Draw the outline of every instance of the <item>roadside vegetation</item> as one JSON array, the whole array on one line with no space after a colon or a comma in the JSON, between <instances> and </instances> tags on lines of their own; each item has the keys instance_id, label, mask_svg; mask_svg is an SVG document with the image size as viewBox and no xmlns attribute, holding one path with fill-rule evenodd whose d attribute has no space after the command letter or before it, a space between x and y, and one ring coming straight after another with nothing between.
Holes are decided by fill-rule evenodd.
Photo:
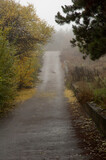
<instances>
[{"instance_id":1,"label":"roadside vegetation","mask_svg":"<svg viewBox=\"0 0 106 160\"><path fill-rule=\"evenodd\" d=\"M66 80L65 82L68 89L71 89L73 85L77 92L77 97L79 101L83 104L87 102L95 102L98 106L102 106L103 109L106 109L106 57L102 57L101 59L97 60L94 62L92 62L89 58L85 60L83 60L78 50L76 49L72 49L71 52L68 50L64 50L61 56L62 63L66 73Z\"/></svg>"},{"instance_id":2,"label":"roadside vegetation","mask_svg":"<svg viewBox=\"0 0 106 160\"><path fill-rule=\"evenodd\" d=\"M74 37L72 31L70 30L65 31L61 30L60 30L56 32L55 33L52 38L52 41L46 46L46 50L52 50L61 51L61 59L63 67L65 71L65 82L68 89L71 89L72 85L77 89L78 94L78 98L80 102L84 104L85 103L90 101L95 102L98 106L102 106L103 109L106 109L106 56L104 56L97 60L93 61L88 57L85 59L83 59L81 52L80 52L78 47L72 47L69 41L70 41L70 38Z\"/></svg>"},{"instance_id":3,"label":"roadside vegetation","mask_svg":"<svg viewBox=\"0 0 106 160\"><path fill-rule=\"evenodd\" d=\"M27 100L34 96L35 95L37 90L35 89L37 88L32 88L26 89L28 88L24 88L20 90L19 90L15 99L15 103L22 103Z\"/></svg>"},{"instance_id":4,"label":"roadside vegetation","mask_svg":"<svg viewBox=\"0 0 106 160\"><path fill-rule=\"evenodd\" d=\"M69 100L69 105L68 110L71 116L70 117L72 121L72 124L75 129L76 133L76 135L81 141L77 144L84 150L84 154L89 156L89 155L91 156L90 160L95 160L93 159L100 160L105 160L106 156L105 157L106 153L105 151L106 147L106 143L105 138L99 131L90 117L84 112L83 111L81 106L77 99L72 90L70 90L66 89L65 94L65 95Z\"/></svg>"},{"instance_id":5,"label":"roadside vegetation","mask_svg":"<svg viewBox=\"0 0 106 160\"><path fill-rule=\"evenodd\" d=\"M71 85L77 86L75 87L78 88L78 98L81 103L84 103L88 101L93 101L100 105L104 108L106 109L106 65L105 66L106 58L106 38L105 34L106 30L106 1L104 0L98 1L100 0L72 0L69 5L65 5L61 7L62 9L62 13L58 12L56 16L55 17L55 21L60 25L68 24L72 23L72 27L74 35L74 36L69 38L72 40L70 40L72 47L79 47L74 49L74 56L73 53L73 49L70 47L69 51L68 48L64 51L63 51L65 55L64 58L64 65L66 73L66 83L69 89ZM84 63L82 59L81 59L79 55L79 50L82 55L83 59L87 59ZM70 54L70 58L65 56L69 54ZM90 59L94 61L92 63Z\"/></svg>"},{"instance_id":6,"label":"roadside vegetation","mask_svg":"<svg viewBox=\"0 0 106 160\"><path fill-rule=\"evenodd\" d=\"M34 8L33 5L23 6L13 0L1 0L0 3L0 114L7 107L12 105L18 93L20 93L19 91L27 88L31 88L35 86L35 83L38 79L38 74L41 62L42 55L43 51L43 47L49 40L52 34L53 30L54 29L50 26L49 26L37 16Z\"/></svg>"}]
</instances>

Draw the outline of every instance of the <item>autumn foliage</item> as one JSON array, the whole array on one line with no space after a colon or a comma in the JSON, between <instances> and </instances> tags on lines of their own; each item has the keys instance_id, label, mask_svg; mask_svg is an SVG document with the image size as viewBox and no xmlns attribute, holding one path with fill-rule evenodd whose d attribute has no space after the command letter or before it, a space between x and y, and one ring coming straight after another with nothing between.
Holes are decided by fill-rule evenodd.
<instances>
[{"instance_id":1,"label":"autumn foliage","mask_svg":"<svg viewBox=\"0 0 106 160\"><path fill-rule=\"evenodd\" d=\"M38 71L40 66L40 61L42 54L42 49L43 47L49 40L53 31L53 28L49 26L37 16L34 8L33 5L29 4L28 6L23 6L13 0L1 0L0 3L0 108L4 107L6 102L8 104L12 96L12 99L14 99L15 91L24 87L33 87L37 78Z\"/></svg>"}]
</instances>

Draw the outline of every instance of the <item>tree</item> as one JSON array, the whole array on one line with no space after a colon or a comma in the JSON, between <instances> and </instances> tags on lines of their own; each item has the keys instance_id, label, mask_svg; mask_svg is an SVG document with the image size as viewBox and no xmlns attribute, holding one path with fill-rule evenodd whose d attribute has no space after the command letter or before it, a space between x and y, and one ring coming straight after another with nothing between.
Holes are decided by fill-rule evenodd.
<instances>
[{"instance_id":1,"label":"tree","mask_svg":"<svg viewBox=\"0 0 106 160\"><path fill-rule=\"evenodd\" d=\"M106 54L106 39L105 35L106 31L106 1L104 0L72 0L72 5L68 6L66 5L61 7L64 13L67 16L62 16L59 11L55 17L55 21L59 24L61 25L65 23L69 23L74 22L73 27L73 31L75 36L76 37L72 39L71 42L73 46L78 46L80 50L83 54L84 55L83 58L86 58L88 54L92 60L95 60Z\"/></svg>"},{"instance_id":2,"label":"tree","mask_svg":"<svg viewBox=\"0 0 106 160\"><path fill-rule=\"evenodd\" d=\"M49 26L37 16L35 10L33 6L29 4L28 6L23 6L13 0L0 0L0 112L2 112L8 105L12 104L18 89L20 89L28 87L34 87L38 76L38 72L40 65L40 60L42 53L42 47L48 42L50 37L51 37L53 31L53 27Z\"/></svg>"},{"instance_id":3,"label":"tree","mask_svg":"<svg viewBox=\"0 0 106 160\"><path fill-rule=\"evenodd\" d=\"M14 55L16 52L14 48L15 47L10 46L9 42L5 39L5 36L3 36L3 32L1 30L0 33L0 113L2 109L12 102L12 99L13 101L15 96L17 85L17 80L16 71L16 67L14 63L15 63L15 57Z\"/></svg>"},{"instance_id":4,"label":"tree","mask_svg":"<svg viewBox=\"0 0 106 160\"><path fill-rule=\"evenodd\" d=\"M9 42L10 46L12 45L15 47L16 51L15 55L16 59L16 63L18 70L18 88L33 86L32 83L34 84L37 76L38 67L39 65L39 56L41 56L42 55L37 53L41 53L42 47L48 42L50 37L51 37L53 30L53 28L43 21L38 17L33 6L34 5L29 4L28 6L22 6L21 4L17 3L13 0L1 0L0 3L0 28L5 36L7 41Z\"/></svg>"},{"instance_id":5,"label":"tree","mask_svg":"<svg viewBox=\"0 0 106 160\"><path fill-rule=\"evenodd\" d=\"M17 54L15 55L20 55L25 54L28 56L29 51L34 51L32 50L37 49L37 45L44 44L46 43L49 37L50 37L53 30L53 28L49 26L37 16L34 8L33 5L23 6L13 0L4 0L0 1L0 28L4 31L8 33L7 36L7 38L10 44L12 43L17 49Z\"/></svg>"}]
</instances>

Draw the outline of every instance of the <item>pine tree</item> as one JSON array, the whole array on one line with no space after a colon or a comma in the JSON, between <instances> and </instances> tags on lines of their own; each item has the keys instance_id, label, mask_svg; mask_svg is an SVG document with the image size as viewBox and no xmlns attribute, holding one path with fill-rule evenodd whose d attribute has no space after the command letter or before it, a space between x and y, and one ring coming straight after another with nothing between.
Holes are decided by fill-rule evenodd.
<instances>
[{"instance_id":1,"label":"pine tree","mask_svg":"<svg viewBox=\"0 0 106 160\"><path fill-rule=\"evenodd\" d=\"M83 58L86 58L88 54L92 60L95 60L99 58L104 55L105 55L106 51L106 39L105 35L106 31L106 1L104 0L72 0L73 4L69 6L65 5L66 6L62 6L62 9L65 15L66 16L62 16L59 11L55 17L55 21L59 24L62 25L66 23L69 24L74 21L74 25L72 25L75 38L74 38L69 42L71 42L73 46L78 46L80 50L83 54Z\"/></svg>"}]
</instances>

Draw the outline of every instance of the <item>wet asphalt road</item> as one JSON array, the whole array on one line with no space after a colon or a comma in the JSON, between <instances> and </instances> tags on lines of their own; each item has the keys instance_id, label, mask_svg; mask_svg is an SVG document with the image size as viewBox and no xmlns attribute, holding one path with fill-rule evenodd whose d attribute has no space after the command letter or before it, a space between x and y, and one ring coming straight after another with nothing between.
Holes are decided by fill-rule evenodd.
<instances>
[{"instance_id":1,"label":"wet asphalt road","mask_svg":"<svg viewBox=\"0 0 106 160\"><path fill-rule=\"evenodd\" d=\"M79 140L75 137L75 131L71 124L70 114L67 108L67 101L64 95L64 77L61 66L60 61L60 52L46 52L44 56L44 62L41 74L40 75L41 82L37 89L36 95L32 98L28 100L15 109L8 117L0 121L0 160L87 160L87 157L81 155L83 150L79 148L78 144Z\"/></svg>"}]
</instances>

